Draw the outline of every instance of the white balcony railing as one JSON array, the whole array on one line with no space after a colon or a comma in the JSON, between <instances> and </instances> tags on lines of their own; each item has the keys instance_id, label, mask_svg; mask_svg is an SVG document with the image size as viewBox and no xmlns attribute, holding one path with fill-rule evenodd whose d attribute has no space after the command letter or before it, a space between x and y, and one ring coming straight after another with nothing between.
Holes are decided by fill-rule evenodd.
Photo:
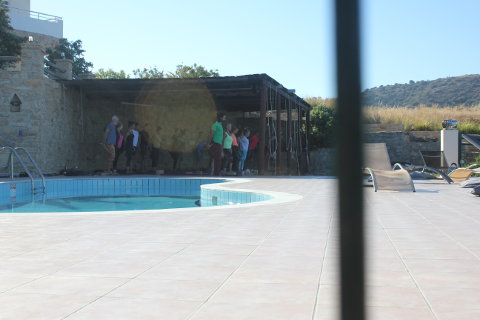
<instances>
[{"instance_id":1,"label":"white balcony railing","mask_svg":"<svg viewBox=\"0 0 480 320\"><path fill-rule=\"evenodd\" d=\"M34 11L25 10L13 7L7 6L9 10L8 13L11 19L11 24L14 29L42 34L58 38L63 38L63 20L61 17Z\"/></svg>"},{"instance_id":2,"label":"white balcony railing","mask_svg":"<svg viewBox=\"0 0 480 320\"><path fill-rule=\"evenodd\" d=\"M28 16L33 19L41 20L51 22L58 23L62 21L61 17L43 13L34 11L23 10L23 9L7 6L8 9L11 14L16 15Z\"/></svg>"}]
</instances>

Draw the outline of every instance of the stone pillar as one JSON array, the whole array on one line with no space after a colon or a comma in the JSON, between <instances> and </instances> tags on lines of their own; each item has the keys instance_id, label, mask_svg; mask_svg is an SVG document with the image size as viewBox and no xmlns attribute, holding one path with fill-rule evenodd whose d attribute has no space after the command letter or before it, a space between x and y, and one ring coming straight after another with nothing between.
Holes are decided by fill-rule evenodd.
<instances>
[{"instance_id":1,"label":"stone pillar","mask_svg":"<svg viewBox=\"0 0 480 320\"><path fill-rule=\"evenodd\" d=\"M55 70L55 73L59 74L59 75L67 80L72 80L73 76L72 69L73 61L68 59L57 59L56 61L55 59L55 64L60 68L64 69L65 72L61 72L60 70Z\"/></svg>"},{"instance_id":2,"label":"stone pillar","mask_svg":"<svg viewBox=\"0 0 480 320\"><path fill-rule=\"evenodd\" d=\"M21 71L26 79L38 79L43 78L44 72L44 54L40 45L28 42L22 46L21 61Z\"/></svg>"}]
</instances>

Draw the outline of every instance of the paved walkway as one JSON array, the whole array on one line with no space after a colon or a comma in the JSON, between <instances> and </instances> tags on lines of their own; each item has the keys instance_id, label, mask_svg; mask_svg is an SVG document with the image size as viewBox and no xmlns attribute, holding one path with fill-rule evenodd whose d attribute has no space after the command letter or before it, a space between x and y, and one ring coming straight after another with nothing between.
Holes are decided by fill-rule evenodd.
<instances>
[{"instance_id":1,"label":"paved walkway","mask_svg":"<svg viewBox=\"0 0 480 320\"><path fill-rule=\"evenodd\" d=\"M295 202L256 207L146 214L36 214L22 215L0 214L0 319L66 319L70 320L173 319L276 319L335 319L337 312L337 251L335 207L335 180L310 178L286 179L258 178L238 186L301 194L305 198ZM417 193L376 193L366 188L368 209L368 311L370 319L403 320L445 320L480 319L480 200L457 186L416 182Z\"/></svg>"}]
</instances>

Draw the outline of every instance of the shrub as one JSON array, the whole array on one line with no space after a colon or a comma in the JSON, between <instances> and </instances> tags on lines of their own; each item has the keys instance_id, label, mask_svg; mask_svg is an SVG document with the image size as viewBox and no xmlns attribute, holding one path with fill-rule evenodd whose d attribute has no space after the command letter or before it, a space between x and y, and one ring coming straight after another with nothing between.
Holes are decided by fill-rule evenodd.
<instances>
[{"instance_id":1,"label":"shrub","mask_svg":"<svg viewBox=\"0 0 480 320\"><path fill-rule=\"evenodd\" d=\"M320 148L333 147L335 130L334 126L335 120L335 108L327 106L323 104L318 104L313 106L311 113L311 135L310 140L312 148Z\"/></svg>"},{"instance_id":2,"label":"shrub","mask_svg":"<svg viewBox=\"0 0 480 320\"><path fill-rule=\"evenodd\" d=\"M465 122L467 123L460 123L458 127L458 129L461 133L468 134L480 134L480 125L470 122Z\"/></svg>"}]
</instances>

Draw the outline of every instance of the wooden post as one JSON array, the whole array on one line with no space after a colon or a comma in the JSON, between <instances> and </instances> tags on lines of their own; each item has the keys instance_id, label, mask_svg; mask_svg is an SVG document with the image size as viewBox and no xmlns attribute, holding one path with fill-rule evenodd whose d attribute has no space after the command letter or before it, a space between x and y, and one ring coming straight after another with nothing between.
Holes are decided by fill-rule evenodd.
<instances>
[{"instance_id":1,"label":"wooden post","mask_svg":"<svg viewBox=\"0 0 480 320\"><path fill-rule=\"evenodd\" d=\"M259 133L260 137L259 146L257 151L258 157L258 166L260 175L265 175L265 160L266 138L267 140L266 133L266 125L267 99L268 91L267 87L263 81L261 82L260 97L260 126L259 124L260 131Z\"/></svg>"},{"instance_id":2,"label":"wooden post","mask_svg":"<svg viewBox=\"0 0 480 320\"><path fill-rule=\"evenodd\" d=\"M282 99L281 95L277 92L276 97L276 130L277 147L276 154L276 174L280 173L281 175L282 171L282 157L281 159L282 153L282 134L281 121Z\"/></svg>"},{"instance_id":3,"label":"wooden post","mask_svg":"<svg viewBox=\"0 0 480 320\"><path fill-rule=\"evenodd\" d=\"M287 174L290 175L292 171L291 168L292 163L291 158L292 154L291 150L294 142L292 136L292 116L291 103L291 99L288 99L287 104L287 138L286 138L288 150L287 148Z\"/></svg>"}]
</instances>

